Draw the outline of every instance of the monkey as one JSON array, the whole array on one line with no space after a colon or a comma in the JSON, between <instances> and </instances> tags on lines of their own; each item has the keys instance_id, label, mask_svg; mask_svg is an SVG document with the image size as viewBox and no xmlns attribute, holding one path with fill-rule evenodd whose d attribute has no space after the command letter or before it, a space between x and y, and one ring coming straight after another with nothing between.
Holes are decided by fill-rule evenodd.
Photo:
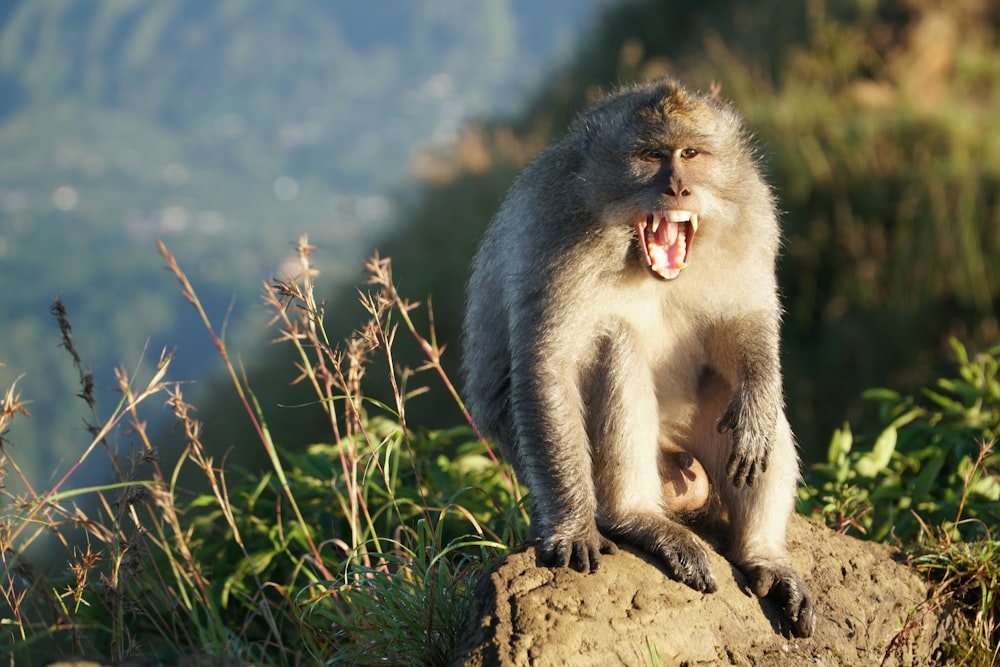
<instances>
[{"instance_id":1,"label":"monkey","mask_svg":"<svg viewBox=\"0 0 1000 667\"><path fill-rule=\"evenodd\" d=\"M810 637L815 627L815 607L805 583L791 566L784 539L800 474L797 447L785 414L779 351L781 309L775 269L780 233L773 191L762 175L760 151L737 111L715 93L694 92L670 77L623 87L595 102L572 122L566 132L520 171L482 238L467 281L462 360L467 408L483 434L494 439L529 493L531 529L538 565L592 572L623 543L652 555L670 577L706 594L718 589L703 545L679 519L684 493L669 495L670 474L700 470L716 496L729 560L745 575L754 594L775 600L795 636ZM691 456L687 466L662 456L662 442Z\"/></svg>"}]
</instances>

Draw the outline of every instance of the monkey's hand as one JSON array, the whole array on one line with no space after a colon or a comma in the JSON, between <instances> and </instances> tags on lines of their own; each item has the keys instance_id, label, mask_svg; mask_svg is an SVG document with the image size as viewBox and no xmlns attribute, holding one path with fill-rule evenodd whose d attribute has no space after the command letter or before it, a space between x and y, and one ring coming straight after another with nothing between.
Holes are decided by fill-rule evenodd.
<instances>
[{"instance_id":1,"label":"monkey's hand","mask_svg":"<svg viewBox=\"0 0 1000 667\"><path fill-rule=\"evenodd\" d=\"M570 567L580 572L589 572L600 568L601 554L613 554L617 552L617 545L602 535L595 524L591 524L579 534L567 534L570 532L557 529L542 538L540 543L536 548L538 564L549 567Z\"/></svg>"},{"instance_id":2,"label":"monkey's hand","mask_svg":"<svg viewBox=\"0 0 1000 667\"><path fill-rule=\"evenodd\" d=\"M733 434L732 450L727 465L727 474L732 480L735 487L752 486L757 478L765 472L773 445L777 416L777 409L769 409L759 405L747 388L741 388L734 396L726 412L718 424L719 433L724 433L731 430Z\"/></svg>"},{"instance_id":3,"label":"monkey's hand","mask_svg":"<svg viewBox=\"0 0 1000 667\"><path fill-rule=\"evenodd\" d=\"M790 624L793 634L799 637L810 637L815 629L816 617L815 608L805 583L792 569L785 566L762 565L750 568L748 572L751 590L759 597L770 597L780 606L785 617Z\"/></svg>"}]
</instances>

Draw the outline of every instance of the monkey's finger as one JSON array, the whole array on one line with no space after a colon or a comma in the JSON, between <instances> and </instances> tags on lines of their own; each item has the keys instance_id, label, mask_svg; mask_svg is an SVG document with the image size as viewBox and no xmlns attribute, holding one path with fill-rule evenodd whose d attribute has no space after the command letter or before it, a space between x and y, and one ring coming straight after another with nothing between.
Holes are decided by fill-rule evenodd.
<instances>
[{"instance_id":1,"label":"monkey's finger","mask_svg":"<svg viewBox=\"0 0 1000 667\"><path fill-rule=\"evenodd\" d=\"M663 560L669 575L674 579L683 583L693 589L705 593L713 593L719 588L708 565L707 558L702 550L697 546L698 551L686 552L682 550L670 551L660 554Z\"/></svg>"},{"instance_id":2,"label":"monkey's finger","mask_svg":"<svg viewBox=\"0 0 1000 667\"><path fill-rule=\"evenodd\" d=\"M537 548L537 561L539 565L547 567L569 567L572 559L572 553L566 544L559 543L555 543L551 540L544 540Z\"/></svg>"},{"instance_id":3,"label":"monkey's finger","mask_svg":"<svg viewBox=\"0 0 1000 667\"><path fill-rule=\"evenodd\" d=\"M754 486L759 474L763 473L763 463L755 461L752 461L748 464L745 479L745 485L749 487Z\"/></svg>"},{"instance_id":4,"label":"monkey's finger","mask_svg":"<svg viewBox=\"0 0 1000 667\"><path fill-rule=\"evenodd\" d=\"M752 463L747 457L740 456L735 453L730 458L727 465L727 474L736 488L740 488L746 485L752 485L753 474Z\"/></svg>"},{"instance_id":5,"label":"monkey's finger","mask_svg":"<svg viewBox=\"0 0 1000 667\"><path fill-rule=\"evenodd\" d=\"M792 621L793 632L796 636L804 638L811 636L815 630L816 620L815 608L811 600L807 597L803 597L794 610L790 610L786 607L785 612Z\"/></svg>"},{"instance_id":6,"label":"monkey's finger","mask_svg":"<svg viewBox=\"0 0 1000 667\"><path fill-rule=\"evenodd\" d=\"M815 609L811 601L804 591L804 586L796 577L780 579L772 589L771 594L782 606L782 611L789 622L794 635L800 637L809 637L813 632L816 620Z\"/></svg>"},{"instance_id":7,"label":"monkey's finger","mask_svg":"<svg viewBox=\"0 0 1000 667\"><path fill-rule=\"evenodd\" d=\"M601 568L601 554L612 554L617 552L617 545L608 539L594 527L582 537L561 536L557 535L544 538L536 547L536 561L540 566L553 567L568 567L581 572L589 572Z\"/></svg>"},{"instance_id":8,"label":"monkey's finger","mask_svg":"<svg viewBox=\"0 0 1000 667\"><path fill-rule=\"evenodd\" d=\"M599 554L596 550L592 550L586 543L574 543L572 550L572 555L570 559L570 567L579 572L586 573L600 568L600 561Z\"/></svg>"},{"instance_id":9,"label":"monkey's finger","mask_svg":"<svg viewBox=\"0 0 1000 667\"><path fill-rule=\"evenodd\" d=\"M756 457L745 455L740 455L735 451L731 456L727 464L727 474L731 479L736 488L740 488L744 486L753 486L759 477L763 475L767 468L767 457Z\"/></svg>"},{"instance_id":10,"label":"monkey's finger","mask_svg":"<svg viewBox=\"0 0 1000 667\"><path fill-rule=\"evenodd\" d=\"M732 480L733 485L738 488L742 486L741 469L741 459L740 459L734 455L729 460L727 464L726 474L729 479Z\"/></svg>"},{"instance_id":11,"label":"monkey's finger","mask_svg":"<svg viewBox=\"0 0 1000 667\"><path fill-rule=\"evenodd\" d=\"M731 407L723 416L720 420L717 426L717 431L720 433L725 433L734 429L737 424L736 412Z\"/></svg>"}]
</instances>

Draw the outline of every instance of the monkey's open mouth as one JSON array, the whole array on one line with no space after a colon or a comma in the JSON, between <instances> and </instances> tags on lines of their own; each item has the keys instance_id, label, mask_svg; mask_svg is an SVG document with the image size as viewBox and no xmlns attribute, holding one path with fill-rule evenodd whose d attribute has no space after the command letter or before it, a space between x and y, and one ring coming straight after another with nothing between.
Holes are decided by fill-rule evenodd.
<instances>
[{"instance_id":1,"label":"monkey's open mouth","mask_svg":"<svg viewBox=\"0 0 1000 667\"><path fill-rule=\"evenodd\" d=\"M676 278L687 265L687 259L692 240L698 228L698 214L681 210L664 210L651 213L637 222L637 229L643 256L651 270L660 277L669 280Z\"/></svg>"}]
</instances>

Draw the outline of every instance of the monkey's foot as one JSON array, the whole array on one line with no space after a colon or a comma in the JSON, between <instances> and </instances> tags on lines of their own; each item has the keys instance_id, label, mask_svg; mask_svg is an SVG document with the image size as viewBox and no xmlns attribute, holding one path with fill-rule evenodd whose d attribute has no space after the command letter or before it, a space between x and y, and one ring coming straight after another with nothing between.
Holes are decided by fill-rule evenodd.
<instances>
[{"instance_id":1,"label":"monkey's foot","mask_svg":"<svg viewBox=\"0 0 1000 667\"><path fill-rule=\"evenodd\" d=\"M751 567L747 571L751 589L759 597L768 597L778 603L795 636L804 638L811 636L815 628L816 618L814 605L804 581L789 567L768 565Z\"/></svg>"},{"instance_id":2,"label":"monkey's foot","mask_svg":"<svg viewBox=\"0 0 1000 667\"><path fill-rule=\"evenodd\" d=\"M718 587L710 568L707 554L703 547L685 530L675 535L671 535L669 539L660 540L653 547L652 551L660 559L672 578L685 584L695 590L705 593L714 593Z\"/></svg>"},{"instance_id":3,"label":"monkey's foot","mask_svg":"<svg viewBox=\"0 0 1000 667\"><path fill-rule=\"evenodd\" d=\"M600 568L601 554L613 554L617 552L617 545L602 535L594 524L584 535L572 536L564 535L559 532L542 538L541 542L536 547L538 565L550 567L570 567L580 572L589 572Z\"/></svg>"},{"instance_id":4,"label":"monkey's foot","mask_svg":"<svg viewBox=\"0 0 1000 667\"><path fill-rule=\"evenodd\" d=\"M612 537L646 552L660 561L670 578L685 584L695 590L706 593L715 592L718 587L710 568L708 554L689 529L661 515L650 513L639 513L624 516L604 527Z\"/></svg>"}]
</instances>

